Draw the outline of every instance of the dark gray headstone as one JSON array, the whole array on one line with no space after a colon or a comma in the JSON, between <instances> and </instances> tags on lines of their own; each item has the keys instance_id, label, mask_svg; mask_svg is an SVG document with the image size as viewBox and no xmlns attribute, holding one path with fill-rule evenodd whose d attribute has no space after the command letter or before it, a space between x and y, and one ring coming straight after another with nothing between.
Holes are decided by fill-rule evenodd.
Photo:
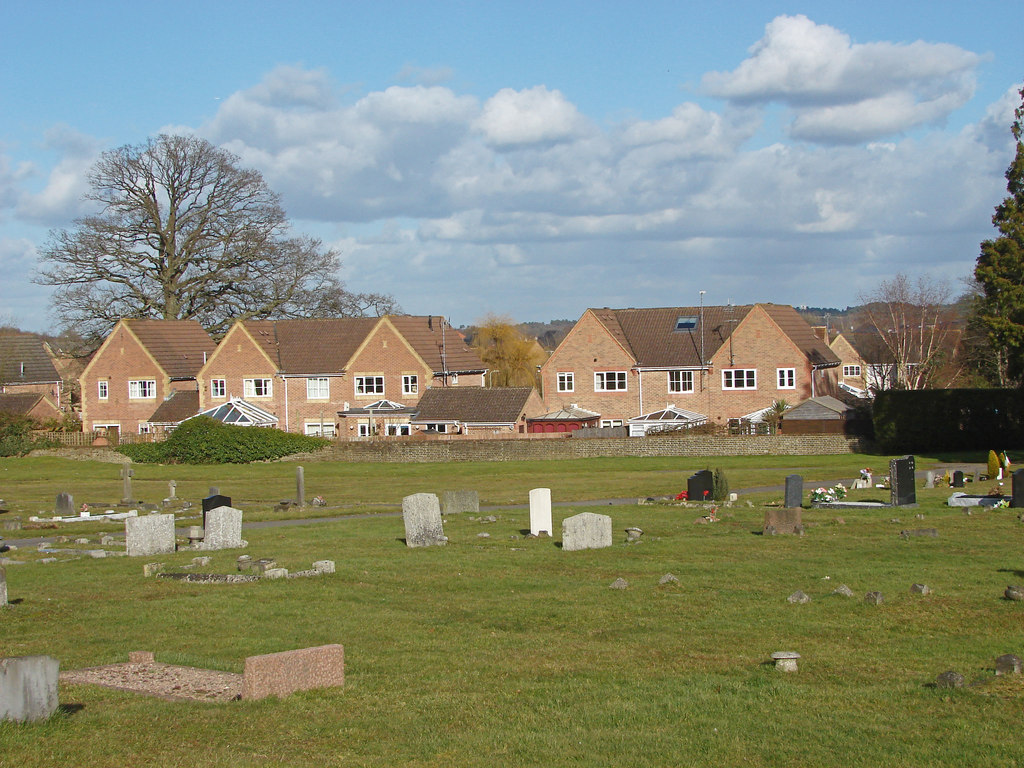
<instances>
[{"instance_id":1,"label":"dark gray headstone","mask_svg":"<svg viewBox=\"0 0 1024 768\"><path fill-rule=\"evenodd\" d=\"M232 507L232 501L230 497L225 496L218 494L212 494L202 500L202 509L205 521L205 513L213 509L221 507ZM216 490L211 487L211 491Z\"/></svg>"},{"instance_id":2,"label":"dark gray headstone","mask_svg":"<svg viewBox=\"0 0 1024 768\"><path fill-rule=\"evenodd\" d=\"M916 504L915 469L915 461L913 456L909 455L900 459L894 459L890 461L891 504L895 506L904 506Z\"/></svg>"},{"instance_id":3,"label":"dark gray headstone","mask_svg":"<svg viewBox=\"0 0 1024 768\"><path fill-rule=\"evenodd\" d=\"M698 501L711 500L713 488L713 473L709 470L702 470L689 477L687 483L687 496L690 501Z\"/></svg>"},{"instance_id":4,"label":"dark gray headstone","mask_svg":"<svg viewBox=\"0 0 1024 768\"><path fill-rule=\"evenodd\" d=\"M59 660L48 656L26 656L0 659L0 721L30 722L48 719L58 707L58 688Z\"/></svg>"},{"instance_id":5,"label":"dark gray headstone","mask_svg":"<svg viewBox=\"0 0 1024 768\"><path fill-rule=\"evenodd\" d=\"M73 495L65 492L57 494L56 498L55 511L56 515L63 517L75 515Z\"/></svg>"},{"instance_id":6,"label":"dark gray headstone","mask_svg":"<svg viewBox=\"0 0 1024 768\"><path fill-rule=\"evenodd\" d=\"M803 494L803 479L801 475L793 474L785 477L785 499L784 506L787 508L798 508L802 506Z\"/></svg>"},{"instance_id":7,"label":"dark gray headstone","mask_svg":"<svg viewBox=\"0 0 1024 768\"><path fill-rule=\"evenodd\" d=\"M1024 469L1019 469L1012 473L1012 496L1010 506L1014 508L1024 508Z\"/></svg>"},{"instance_id":8,"label":"dark gray headstone","mask_svg":"<svg viewBox=\"0 0 1024 768\"><path fill-rule=\"evenodd\" d=\"M965 487L965 479L964 474L961 470L957 470L953 472L952 481L952 487L959 488Z\"/></svg>"}]
</instances>

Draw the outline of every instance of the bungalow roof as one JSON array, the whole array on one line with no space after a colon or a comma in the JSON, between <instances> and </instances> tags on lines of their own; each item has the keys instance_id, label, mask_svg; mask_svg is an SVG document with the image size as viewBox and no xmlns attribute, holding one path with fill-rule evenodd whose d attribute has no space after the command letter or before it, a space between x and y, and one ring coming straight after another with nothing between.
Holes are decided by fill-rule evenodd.
<instances>
[{"instance_id":1,"label":"bungalow roof","mask_svg":"<svg viewBox=\"0 0 1024 768\"><path fill-rule=\"evenodd\" d=\"M532 387L485 388L480 387L431 387L425 391L418 404L418 413L414 420L416 423L433 422L452 422L486 424L513 424L519 420L533 391Z\"/></svg>"}]
</instances>

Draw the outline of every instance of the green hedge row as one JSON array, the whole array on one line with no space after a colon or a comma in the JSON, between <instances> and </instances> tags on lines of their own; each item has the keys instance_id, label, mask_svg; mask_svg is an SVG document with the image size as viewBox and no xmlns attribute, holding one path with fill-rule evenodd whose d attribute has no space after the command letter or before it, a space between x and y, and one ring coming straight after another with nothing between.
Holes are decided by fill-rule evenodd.
<instances>
[{"instance_id":1,"label":"green hedge row","mask_svg":"<svg viewBox=\"0 0 1024 768\"><path fill-rule=\"evenodd\" d=\"M137 462L148 463L214 464L231 463L244 463L277 459L292 454L316 450L330 444L328 440L287 432L272 428L261 428L226 425L208 417L197 417L181 423L163 442L121 445L117 450Z\"/></svg>"},{"instance_id":2,"label":"green hedge row","mask_svg":"<svg viewBox=\"0 0 1024 768\"><path fill-rule=\"evenodd\" d=\"M945 389L941 390L890 390L879 393L875 399L873 414L876 444L885 453L944 452L966 450L1016 448L1024 446L1024 391L1013 389Z\"/></svg>"}]
</instances>

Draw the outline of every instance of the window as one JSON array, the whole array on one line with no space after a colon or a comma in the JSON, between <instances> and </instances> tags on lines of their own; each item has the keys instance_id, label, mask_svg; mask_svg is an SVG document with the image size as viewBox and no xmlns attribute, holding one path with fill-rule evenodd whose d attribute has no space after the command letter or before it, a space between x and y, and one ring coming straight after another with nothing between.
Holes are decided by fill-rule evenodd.
<instances>
[{"instance_id":1,"label":"window","mask_svg":"<svg viewBox=\"0 0 1024 768\"><path fill-rule=\"evenodd\" d=\"M329 399L329 380L326 376L319 378L307 378L307 399Z\"/></svg>"},{"instance_id":2,"label":"window","mask_svg":"<svg viewBox=\"0 0 1024 768\"><path fill-rule=\"evenodd\" d=\"M336 437L335 423L305 422L305 435L329 438Z\"/></svg>"},{"instance_id":3,"label":"window","mask_svg":"<svg viewBox=\"0 0 1024 768\"><path fill-rule=\"evenodd\" d=\"M98 381L98 398L101 400L107 400L109 396L109 383L106 381Z\"/></svg>"},{"instance_id":4,"label":"window","mask_svg":"<svg viewBox=\"0 0 1024 768\"><path fill-rule=\"evenodd\" d=\"M361 424L363 423L357 425L357 433L358 437L366 437L370 436L370 429L369 424Z\"/></svg>"},{"instance_id":5,"label":"window","mask_svg":"<svg viewBox=\"0 0 1024 768\"><path fill-rule=\"evenodd\" d=\"M407 436L411 434L409 424L386 424L386 435L391 436Z\"/></svg>"},{"instance_id":6,"label":"window","mask_svg":"<svg viewBox=\"0 0 1024 768\"><path fill-rule=\"evenodd\" d=\"M226 379L211 379L210 388L211 397L216 398L226 398Z\"/></svg>"},{"instance_id":7,"label":"window","mask_svg":"<svg viewBox=\"0 0 1024 768\"><path fill-rule=\"evenodd\" d=\"M779 368L777 371L777 380L779 389L795 389L795 368Z\"/></svg>"},{"instance_id":8,"label":"window","mask_svg":"<svg viewBox=\"0 0 1024 768\"><path fill-rule=\"evenodd\" d=\"M756 369L730 369L722 371L722 386L723 390L751 389L756 389Z\"/></svg>"},{"instance_id":9,"label":"window","mask_svg":"<svg viewBox=\"0 0 1024 768\"><path fill-rule=\"evenodd\" d=\"M668 371L668 391L671 393L692 393L694 390L694 379L692 371Z\"/></svg>"},{"instance_id":10,"label":"window","mask_svg":"<svg viewBox=\"0 0 1024 768\"><path fill-rule=\"evenodd\" d=\"M443 433L447 433L447 424L443 423L425 423L424 426L424 430L430 432Z\"/></svg>"},{"instance_id":11,"label":"window","mask_svg":"<svg viewBox=\"0 0 1024 768\"><path fill-rule=\"evenodd\" d=\"M355 376L355 391L356 395L384 395L384 376Z\"/></svg>"},{"instance_id":12,"label":"window","mask_svg":"<svg viewBox=\"0 0 1024 768\"><path fill-rule=\"evenodd\" d=\"M623 427L623 420L619 419L604 419L600 421L600 427L604 428L617 427Z\"/></svg>"},{"instance_id":13,"label":"window","mask_svg":"<svg viewBox=\"0 0 1024 768\"><path fill-rule=\"evenodd\" d=\"M402 391L403 395L414 395L418 394L418 375L403 375L402 380Z\"/></svg>"},{"instance_id":14,"label":"window","mask_svg":"<svg viewBox=\"0 0 1024 768\"><path fill-rule=\"evenodd\" d=\"M861 365L843 365L843 377L861 377Z\"/></svg>"},{"instance_id":15,"label":"window","mask_svg":"<svg viewBox=\"0 0 1024 768\"><path fill-rule=\"evenodd\" d=\"M691 331L695 329L697 325L698 317L696 316L679 316L676 321L675 330L678 331Z\"/></svg>"},{"instance_id":16,"label":"window","mask_svg":"<svg viewBox=\"0 0 1024 768\"><path fill-rule=\"evenodd\" d=\"M557 375L557 391L562 392L574 392L574 372L559 372Z\"/></svg>"},{"instance_id":17,"label":"window","mask_svg":"<svg viewBox=\"0 0 1024 768\"><path fill-rule=\"evenodd\" d=\"M626 382L626 371L611 371L607 372L595 372L595 392L610 391L626 391L627 387Z\"/></svg>"},{"instance_id":18,"label":"window","mask_svg":"<svg viewBox=\"0 0 1024 768\"><path fill-rule=\"evenodd\" d=\"M151 424L147 422L139 422L138 432L140 435L145 434L151 434Z\"/></svg>"},{"instance_id":19,"label":"window","mask_svg":"<svg viewBox=\"0 0 1024 768\"><path fill-rule=\"evenodd\" d=\"M155 380L131 380L128 382L129 388L129 399L151 399L156 397Z\"/></svg>"},{"instance_id":20,"label":"window","mask_svg":"<svg viewBox=\"0 0 1024 768\"><path fill-rule=\"evenodd\" d=\"M243 379L243 388L244 396L248 398L253 397L272 397L272 380L268 378L258 378L256 379Z\"/></svg>"}]
</instances>

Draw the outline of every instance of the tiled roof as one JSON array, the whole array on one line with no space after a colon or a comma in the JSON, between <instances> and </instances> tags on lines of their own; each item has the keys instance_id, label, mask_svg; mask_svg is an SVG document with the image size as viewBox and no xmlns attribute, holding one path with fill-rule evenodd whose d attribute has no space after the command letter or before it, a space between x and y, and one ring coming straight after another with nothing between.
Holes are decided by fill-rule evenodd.
<instances>
[{"instance_id":1,"label":"tiled roof","mask_svg":"<svg viewBox=\"0 0 1024 768\"><path fill-rule=\"evenodd\" d=\"M867 364L890 365L895 361L891 350L887 346L878 331L872 330L871 331L845 332L841 334Z\"/></svg>"},{"instance_id":2,"label":"tiled roof","mask_svg":"<svg viewBox=\"0 0 1024 768\"><path fill-rule=\"evenodd\" d=\"M162 424L177 424L198 413L200 405L199 390L175 390L157 408L149 418L149 423Z\"/></svg>"},{"instance_id":3,"label":"tiled roof","mask_svg":"<svg viewBox=\"0 0 1024 768\"><path fill-rule=\"evenodd\" d=\"M0 383L11 384L29 384L57 382L61 380L50 357L47 353L42 340L32 335L23 334L0 337Z\"/></svg>"},{"instance_id":4,"label":"tiled roof","mask_svg":"<svg viewBox=\"0 0 1024 768\"><path fill-rule=\"evenodd\" d=\"M468 346L463 335L445 323L441 317L429 316L394 315L387 317L395 327L435 373L447 372L454 373L483 372L487 368L474 350Z\"/></svg>"},{"instance_id":5,"label":"tiled roof","mask_svg":"<svg viewBox=\"0 0 1024 768\"><path fill-rule=\"evenodd\" d=\"M791 305L761 304L762 308L796 345L813 365L827 367L839 365L841 361L822 339L818 336L807 322Z\"/></svg>"},{"instance_id":6,"label":"tiled roof","mask_svg":"<svg viewBox=\"0 0 1024 768\"><path fill-rule=\"evenodd\" d=\"M487 424L511 424L517 422L524 411L533 389L529 387L490 388L474 387L431 387L426 390L418 404L418 413L414 421L418 423L429 422L452 422Z\"/></svg>"},{"instance_id":7,"label":"tiled roof","mask_svg":"<svg viewBox=\"0 0 1024 768\"><path fill-rule=\"evenodd\" d=\"M36 393L0 393L0 413L18 416L23 416L28 415L39 402L45 398L44 394Z\"/></svg>"},{"instance_id":8,"label":"tiled roof","mask_svg":"<svg viewBox=\"0 0 1024 768\"><path fill-rule=\"evenodd\" d=\"M550 413L530 418L529 421L583 421L597 419L601 414L587 410L574 405L570 405Z\"/></svg>"},{"instance_id":9,"label":"tiled roof","mask_svg":"<svg viewBox=\"0 0 1024 768\"><path fill-rule=\"evenodd\" d=\"M314 374L339 373L343 371L353 355L379 321L378 318L360 317L355 318L303 319L291 319L272 321L246 321L244 326L284 374Z\"/></svg>"},{"instance_id":10,"label":"tiled roof","mask_svg":"<svg viewBox=\"0 0 1024 768\"><path fill-rule=\"evenodd\" d=\"M196 320L128 319L124 321L169 377L181 379L194 378L209 356L216 349L216 344Z\"/></svg>"}]
</instances>

